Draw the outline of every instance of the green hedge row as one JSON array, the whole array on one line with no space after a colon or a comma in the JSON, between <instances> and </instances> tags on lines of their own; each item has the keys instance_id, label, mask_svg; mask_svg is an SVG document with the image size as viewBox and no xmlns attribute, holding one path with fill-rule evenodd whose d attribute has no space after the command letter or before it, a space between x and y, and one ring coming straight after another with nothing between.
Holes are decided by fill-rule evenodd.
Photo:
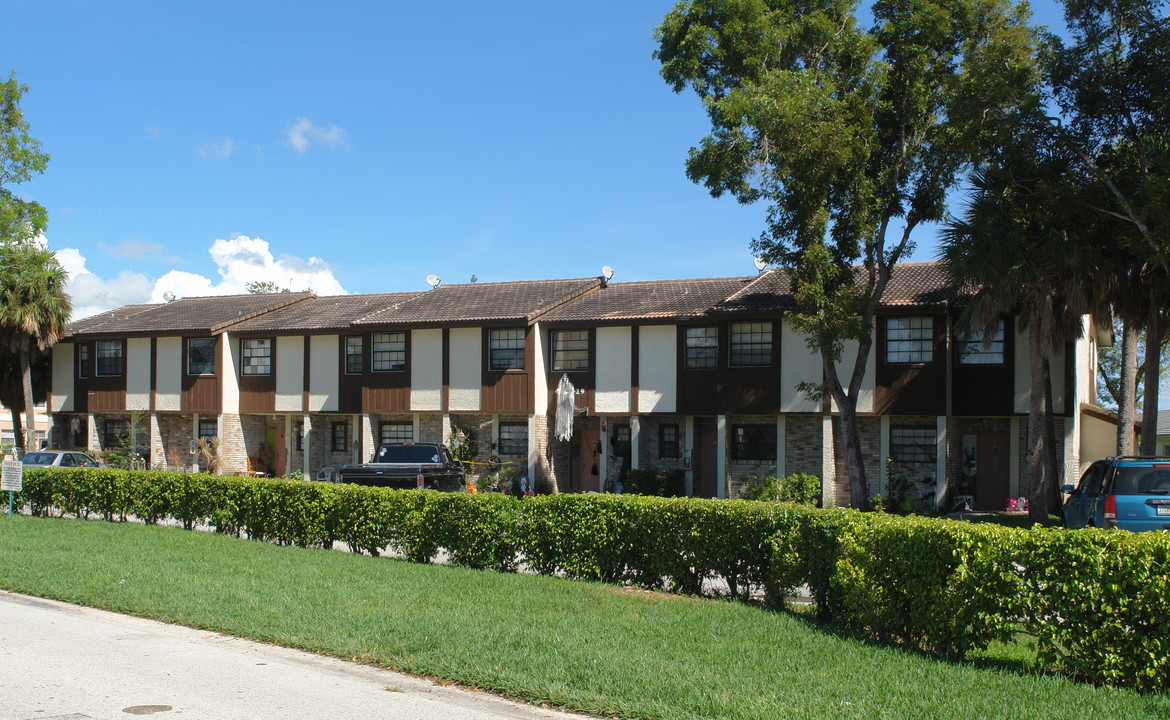
<instances>
[{"instance_id":1,"label":"green hedge row","mask_svg":"<svg viewBox=\"0 0 1170 720\"><path fill-rule=\"evenodd\" d=\"M74 469L27 471L16 504L36 514L58 513L120 521L132 516L151 524L168 518L189 528L208 525L221 532L289 545L328 546L337 541L373 555L386 548L417 562L431 562L443 550L452 564L511 572L522 566L536 572L695 594L723 587L734 597L781 603L798 588L807 588L821 619L849 632L922 651L957 657L1023 631L1038 637L1043 665L1102 683L1159 691L1170 685L1170 534L1097 531L1032 530L775 503L603 495L558 495L519 499L502 495L389 490L340 484L164 473Z\"/></svg>"}]
</instances>

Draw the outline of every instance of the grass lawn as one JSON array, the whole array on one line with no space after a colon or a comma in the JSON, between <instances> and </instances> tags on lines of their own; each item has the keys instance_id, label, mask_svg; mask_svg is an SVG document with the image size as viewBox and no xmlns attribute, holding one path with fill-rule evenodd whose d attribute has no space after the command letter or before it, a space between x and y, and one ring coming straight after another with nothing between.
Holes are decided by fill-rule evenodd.
<instances>
[{"instance_id":1,"label":"grass lawn","mask_svg":"<svg viewBox=\"0 0 1170 720\"><path fill-rule=\"evenodd\" d=\"M509 575L375 558L333 551L290 548L173 528L18 516L0 519L0 587L310 650L495 691L505 695L611 717L636 718L809 718L1170 717L1170 696L1145 696L1006 669L947 663L835 636L795 616L736 603L684 598L537 576Z\"/></svg>"}]
</instances>

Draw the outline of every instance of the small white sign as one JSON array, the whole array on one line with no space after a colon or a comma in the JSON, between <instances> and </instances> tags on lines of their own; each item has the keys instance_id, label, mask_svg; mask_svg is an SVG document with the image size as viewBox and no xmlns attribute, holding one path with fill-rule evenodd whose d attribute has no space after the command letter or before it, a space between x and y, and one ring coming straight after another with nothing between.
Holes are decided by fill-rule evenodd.
<instances>
[{"instance_id":1,"label":"small white sign","mask_svg":"<svg viewBox=\"0 0 1170 720\"><path fill-rule=\"evenodd\" d=\"M2 466L2 474L0 474L0 491L11 491L18 492L22 490L22 473L23 467L21 461L11 456L6 456L3 461Z\"/></svg>"}]
</instances>

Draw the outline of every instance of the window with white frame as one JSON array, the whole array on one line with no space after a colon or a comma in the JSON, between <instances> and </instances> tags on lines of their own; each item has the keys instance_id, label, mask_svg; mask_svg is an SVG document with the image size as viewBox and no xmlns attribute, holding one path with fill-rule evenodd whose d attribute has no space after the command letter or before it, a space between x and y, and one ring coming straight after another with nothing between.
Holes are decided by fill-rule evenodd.
<instances>
[{"instance_id":1,"label":"window with white frame","mask_svg":"<svg viewBox=\"0 0 1170 720\"><path fill-rule=\"evenodd\" d=\"M553 330L552 334L552 371L584 371L589 369L589 330Z\"/></svg>"},{"instance_id":2,"label":"window with white frame","mask_svg":"<svg viewBox=\"0 0 1170 720\"><path fill-rule=\"evenodd\" d=\"M887 363L900 364L929 363L933 361L933 317L891 317L886 319L886 349L885 358Z\"/></svg>"},{"instance_id":3,"label":"window with white frame","mask_svg":"<svg viewBox=\"0 0 1170 720\"><path fill-rule=\"evenodd\" d=\"M498 452L500 456L525 456L528 452L528 427L526 423L501 423L499 427Z\"/></svg>"},{"instance_id":4,"label":"window with white frame","mask_svg":"<svg viewBox=\"0 0 1170 720\"><path fill-rule=\"evenodd\" d=\"M188 340L188 375L210 375L215 373L216 338L194 338Z\"/></svg>"},{"instance_id":5,"label":"window with white frame","mask_svg":"<svg viewBox=\"0 0 1170 720\"><path fill-rule=\"evenodd\" d=\"M1004 321L1000 319L997 327L988 340L986 331L974 330L964 333L960 333L958 338L959 352L958 363L966 365L1002 365L1004 361Z\"/></svg>"},{"instance_id":6,"label":"window with white frame","mask_svg":"<svg viewBox=\"0 0 1170 720\"><path fill-rule=\"evenodd\" d=\"M890 432L890 455L896 462L917 463L931 463L936 461L937 452L936 448L937 438L936 428L926 427L891 427Z\"/></svg>"},{"instance_id":7,"label":"window with white frame","mask_svg":"<svg viewBox=\"0 0 1170 720\"><path fill-rule=\"evenodd\" d=\"M362 338L358 336L345 337L345 374L361 374L363 365Z\"/></svg>"},{"instance_id":8,"label":"window with white frame","mask_svg":"<svg viewBox=\"0 0 1170 720\"><path fill-rule=\"evenodd\" d=\"M386 332L372 334L372 371L379 372L405 371L406 358L405 345L405 332Z\"/></svg>"},{"instance_id":9,"label":"window with white frame","mask_svg":"<svg viewBox=\"0 0 1170 720\"><path fill-rule=\"evenodd\" d=\"M96 346L96 377L107 377L120 376L122 372L122 365L123 343L119 340L112 341L97 341Z\"/></svg>"},{"instance_id":10,"label":"window with white frame","mask_svg":"<svg viewBox=\"0 0 1170 720\"><path fill-rule=\"evenodd\" d=\"M523 370L525 365L525 330L521 328L510 328L508 329L493 329L489 331L489 369L493 371Z\"/></svg>"},{"instance_id":11,"label":"window with white frame","mask_svg":"<svg viewBox=\"0 0 1170 720\"><path fill-rule=\"evenodd\" d=\"M262 376L271 374L272 360L272 339L243 339L242 344L241 359L242 367L242 374L246 376Z\"/></svg>"},{"instance_id":12,"label":"window with white frame","mask_svg":"<svg viewBox=\"0 0 1170 720\"><path fill-rule=\"evenodd\" d=\"M749 322L747 323L732 323L730 327L729 352L729 364L734 367L755 367L771 365L772 357L772 324L768 322Z\"/></svg>"},{"instance_id":13,"label":"window with white frame","mask_svg":"<svg viewBox=\"0 0 1170 720\"><path fill-rule=\"evenodd\" d=\"M718 351L718 331L716 327L693 327L685 329L685 368L690 369L711 369L717 367Z\"/></svg>"},{"instance_id":14,"label":"window with white frame","mask_svg":"<svg viewBox=\"0 0 1170 720\"><path fill-rule=\"evenodd\" d=\"M382 422L379 427L379 443L408 443L413 442L413 424L410 422L399 422L390 421L386 422Z\"/></svg>"}]
</instances>

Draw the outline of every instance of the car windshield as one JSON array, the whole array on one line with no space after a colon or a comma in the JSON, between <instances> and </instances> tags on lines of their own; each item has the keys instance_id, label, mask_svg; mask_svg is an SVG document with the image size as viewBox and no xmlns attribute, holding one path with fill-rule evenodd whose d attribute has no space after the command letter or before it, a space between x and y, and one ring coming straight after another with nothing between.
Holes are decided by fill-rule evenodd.
<instances>
[{"instance_id":1,"label":"car windshield","mask_svg":"<svg viewBox=\"0 0 1170 720\"><path fill-rule=\"evenodd\" d=\"M26 454L22 459L23 465L52 465L57 455L56 453L38 452Z\"/></svg>"},{"instance_id":2,"label":"car windshield","mask_svg":"<svg viewBox=\"0 0 1170 720\"><path fill-rule=\"evenodd\" d=\"M1113 485L1112 494L1119 495L1133 495L1137 494L1160 495L1170 494L1170 465L1150 467L1121 467L1117 469Z\"/></svg>"},{"instance_id":3,"label":"car windshield","mask_svg":"<svg viewBox=\"0 0 1170 720\"><path fill-rule=\"evenodd\" d=\"M386 446L380 449L376 461L380 463L439 463L440 459L434 446L418 445L398 445L396 446Z\"/></svg>"}]
</instances>

